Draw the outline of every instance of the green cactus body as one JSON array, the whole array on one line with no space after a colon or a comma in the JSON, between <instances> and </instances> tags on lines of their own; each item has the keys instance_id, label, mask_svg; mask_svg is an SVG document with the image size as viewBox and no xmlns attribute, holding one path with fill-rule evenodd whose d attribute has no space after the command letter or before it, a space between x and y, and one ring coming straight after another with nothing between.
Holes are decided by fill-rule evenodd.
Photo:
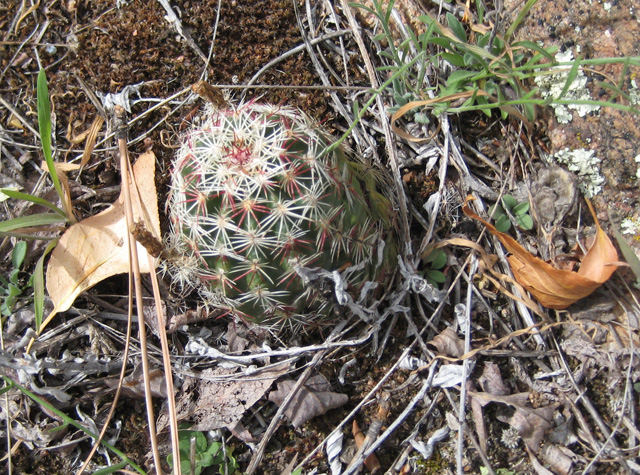
<instances>
[{"instance_id":1,"label":"green cactus body","mask_svg":"<svg viewBox=\"0 0 640 475\"><path fill-rule=\"evenodd\" d=\"M178 284L197 287L204 296L225 307L233 314L257 323L311 322L328 316L327 301L318 296L318 290L306 285L295 270L297 266L342 271L350 290L357 290L366 280L376 280L388 272L383 259L379 259L392 215L390 201L376 190L372 172L362 164L351 161L339 150L321 155L328 144L326 138L309 118L298 110L277 106L249 103L235 109L207 112L203 125L188 132L174 163L169 210L172 227L169 241L172 254L182 256L169 264L169 271Z\"/></svg>"}]
</instances>

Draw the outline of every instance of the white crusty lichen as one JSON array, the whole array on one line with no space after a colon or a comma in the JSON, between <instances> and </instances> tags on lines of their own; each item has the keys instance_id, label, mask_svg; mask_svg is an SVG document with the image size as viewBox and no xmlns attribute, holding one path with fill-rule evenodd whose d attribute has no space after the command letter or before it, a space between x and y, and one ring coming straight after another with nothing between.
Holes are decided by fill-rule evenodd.
<instances>
[{"instance_id":1,"label":"white crusty lichen","mask_svg":"<svg viewBox=\"0 0 640 475\"><path fill-rule=\"evenodd\" d=\"M621 230L622 234L632 235L636 235L640 234L640 219L638 218L628 217L623 219L620 225Z\"/></svg>"},{"instance_id":2,"label":"white crusty lichen","mask_svg":"<svg viewBox=\"0 0 640 475\"><path fill-rule=\"evenodd\" d=\"M547 71L547 74L541 74L535 77L535 81L538 86L541 97L545 99L550 97L558 100L564 88L571 68L570 66L558 66ZM573 103L569 104L554 104L552 103L558 122L562 124L569 123L573 117L569 109L574 110L580 117L584 117L587 113L599 109L599 106ZM584 74L581 67L579 69L577 75L569 86L565 94L561 99L571 101L583 101L592 99L586 86L587 82L587 78ZM565 53L559 52L555 55L556 61L560 63L566 63L574 61L573 53L568 49Z\"/></svg>"},{"instance_id":3,"label":"white crusty lichen","mask_svg":"<svg viewBox=\"0 0 640 475\"><path fill-rule=\"evenodd\" d=\"M579 187L586 197L590 198L599 193L605 180L601 174L599 165L600 159L595 156L595 152L590 150L581 149L571 150L566 148L557 152L553 157L556 162L566 165L569 170L575 172L578 177Z\"/></svg>"},{"instance_id":4,"label":"white crusty lichen","mask_svg":"<svg viewBox=\"0 0 640 475\"><path fill-rule=\"evenodd\" d=\"M631 86L629 90L629 101L631 105L636 105L634 106L640 105L640 89L635 78L631 80Z\"/></svg>"}]
</instances>

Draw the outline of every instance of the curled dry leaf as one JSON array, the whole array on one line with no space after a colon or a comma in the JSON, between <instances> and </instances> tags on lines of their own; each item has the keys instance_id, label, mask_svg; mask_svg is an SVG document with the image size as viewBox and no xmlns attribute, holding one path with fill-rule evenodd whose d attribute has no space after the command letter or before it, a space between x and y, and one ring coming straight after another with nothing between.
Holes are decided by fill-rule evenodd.
<instances>
[{"instance_id":1,"label":"curled dry leaf","mask_svg":"<svg viewBox=\"0 0 640 475\"><path fill-rule=\"evenodd\" d=\"M290 420L294 427L298 428L306 422L314 417L322 415L332 409L340 407L348 402L348 396L331 391L331 385L324 376L320 374L316 374L308 379L306 383L301 387L285 410L285 414ZM269 393L269 400L280 406L290 392L297 383L291 379L285 379L277 383L277 390Z\"/></svg>"},{"instance_id":2,"label":"curled dry leaf","mask_svg":"<svg viewBox=\"0 0 640 475\"><path fill-rule=\"evenodd\" d=\"M64 233L52 254L47 268L46 281L47 290L54 304L54 310L47 318L46 323L58 312L67 310L81 293L109 277L129 271L129 251L126 244L127 232L123 193L116 202L104 211L73 225ZM133 204L134 221L149 223L154 233L159 236L160 232L156 191L154 180L155 172L155 155L150 151L139 157L132 170L139 188L139 193L130 185ZM147 254L143 245L137 244L141 273L149 272Z\"/></svg>"},{"instance_id":3,"label":"curled dry leaf","mask_svg":"<svg viewBox=\"0 0 640 475\"><path fill-rule=\"evenodd\" d=\"M459 338L455 331L450 328L447 328L432 339L428 344L436 348L439 353L448 356L457 358L464 354L464 341Z\"/></svg>"},{"instance_id":4,"label":"curled dry leaf","mask_svg":"<svg viewBox=\"0 0 640 475\"><path fill-rule=\"evenodd\" d=\"M587 202L594 217L597 230L594 243L583 259L579 270L575 272L569 270L555 268L550 264L534 256L523 248L517 241L507 234L498 231L495 227L472 211L466 203L462 211L468 216L484 224L490 232L498 238L511 254L508 260L516 281L532 294L543 306L555 309L563 309L577 301L589 295L610 278L613 273L620 264L617 252L611 241L601 228L590 203Z\"/></svg>"},{"instance_id":5,"label":"curled dry leaf","mask_svg":"<svg viewBox=\"0 0 640 475\"><path fill-rule=\"evenodd\" d=\"M484 406L490 403L496 403L505 404L515 409L515 413L510 417L500 412L497 416L498 420L507 423L516 430L525 443L528 449L537 454L541 444L545 437L546 433L553 425L553 414L558 405L555 404L537 408L533 408L529 406L529 399L530 393L518 393L510 395L500 396L482 392L468 391L469 396L477 400L480 405Z\"/></svg>"},{"instance_id":6,"label":"curled dry leaf","mask_svg":"<svg viewBox=\"0 0 640 475\"><path fill-rule=\"evenodd\" d=\"M478 382L485 392L495 395L499 395L501 396L510 394L510 391L502 379L499 367L497 364L490 362L485 362L482 375L478 378Z\"/></svg>"}]
</instances>

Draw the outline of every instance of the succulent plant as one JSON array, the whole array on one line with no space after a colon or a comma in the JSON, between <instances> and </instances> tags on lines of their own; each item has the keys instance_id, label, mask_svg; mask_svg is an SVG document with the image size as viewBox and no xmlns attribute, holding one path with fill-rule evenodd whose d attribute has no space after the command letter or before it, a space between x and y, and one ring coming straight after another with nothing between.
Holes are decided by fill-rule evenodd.
<instances>
[{"instance_id":1,"label":"succulent plant","mask_svg":"<svg viewBox=\"0 0 640 475\"><path fill-rule=\"evenodd\" d=\"M389 233L393 219L391 203L376 187L378 178L372 168L347 157L340 148L327 153L328 137L308 116L297 109L251 102L226 110L207 110L201 126L187 132L173 165L171 191L168 204L171 227L168 240L171 257L168 268L174 282L182 287L197 288L206 299L228 309L233 315L260 324L307 324L325 321L330 317L331 293L305 281L300 270L318 268L339 273L353 295L367 282L384 280L389 273L394 248Z\"/></svg>"}]
</instances>

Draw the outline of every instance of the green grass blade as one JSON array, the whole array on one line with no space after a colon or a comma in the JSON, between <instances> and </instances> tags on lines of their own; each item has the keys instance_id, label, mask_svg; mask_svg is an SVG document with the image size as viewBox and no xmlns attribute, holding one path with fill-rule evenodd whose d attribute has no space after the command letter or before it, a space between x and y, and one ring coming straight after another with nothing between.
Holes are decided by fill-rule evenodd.
<instances>
[{"instance_id":1,"label":"green grass blade","mask_svg":"<svg viewBox=\"0 0 640 475\"><path fill-rule=\"evenodd\" d=\"M32 202L32 203L44 206L66 218L65 212L59 208L49 201L45 199L26 193L24 193L9 189L0 189L0 193L2 193L12 198Z\"/></svg>"},{"instance_id":2,"label":"green grass blade","mask_svg":"<svg viewBox=\"0 0 640 475\"><path fill-rule=\"evenodd\" d=\"M5 232L0 232L0 237L10 237L18 239L36 240L51 241L57 238L50 236L43 236L23 233Z\"/></svg>"},{"instance_id":3,"label":"green grass blade","mask_svg":"<svg viewBox=\"0 0 640 475\"><path fill-rule=\"evenodd\" d=\"M350 2L349 7L362 9L366 11L372 15L377 16L377 12L370 7L366 6L366 5L354 2Z\"/></svg>"},{"instance_id":4,"label":"green grass blade","mask_svg":"<svg viewBox=\"0 0 640 475\"><path fill-rule=\"evenodd\" d=\"M571 86L571 85L577 76L580 70L580 59L576 58L570 70L565 83L561 92L555 99L562 99L566 94Z\"/></svg>"},{"instance_id":5,"label":"green grass blade","mask_svg":"<svg viewBox=\"0 0 640 475\"><path fill-rule=\"evenodd\" d=\"M613 92L616 95L612 98L615 98L619 96L623 97L626 101L630 102L631 98L627 93L622 90L616 85L608 83L602 81L598 81L597 84L600 88L607 89Z\"/></svg>"},{"instance_id":6,"label":"green grass blade","mask_svg":"<svg viewBox=\"0 0 640 475\"><path fill-rule=\"evenodd\" d=\"M511 44L512 48L518 47L522 47L526 49L535 51L544 57L553 62L554 58L552 54L544 48L536 43L531 41L523 40L525 41L521 41Z\"/></svg>"},{"instance_id":7,"label":"green grass blade","mask_svg":"<svg viewBox=\"0 0 640 475\"><path fill-rule=\"evenodd\" d=\"M33 282L34 292L35 332L39 333L43 318L44 308L44 295L45 291L44 272L44 261L47 255L57 244L58 240L56 239L48 244L43 253L38 260L34 272Z\"/></svg>"},{"instance_id":8,"label":"green grass blade","mask_svg":"<svg viewBox=\"0 0 640 475\"><path fill-rule=\"evenodd\" d=\"M617 241L623 256L625 260L635 275L637 280L635 284L636 287L640 288L640 260L633 249L629 246L616 225L612 223L611 228Z\"/></svg>"},{"instance_id":9,"label":"green grass blade","mask_svg":"<svg viewBox=\"0 0 640 475\"><path fill-rule=\"evenodd\" d=\"M536 4L538 0L528 0L524 6L519 12L515 20L511 26L510 26L505 34L505 42L509 43L510 40L513 34L524 18L528 13L532 7Z\"/></svg>"},{"instance_id":10,"label":"green grass blade","mask_svg":"<svg viewBox=\"0 0 640 475\"><path fill-rule=\"evenodd\" d=\"M40 214L37 214L20 217L0 222L0 232L8 232L23 228L34 227L67 222L66 219L57 214L49 213L44 213Z\"/></svg>"},{"instance_id":11,"label":"green grass blade","mask_svg":"<svg viewBox=\"0 0 640 475\"><path fill-rule=\"evenodd\" d=\"M71 425L93 438L97 439L98 435L93 433L61 411L56 408L45 400L36 395L10 378L3 375L2 378L6 384L17 389L27 396L39 405L54 413L64 421L64 423ZM123 460L135 470L142 475L147 475L145 471L131 460L122 452L104 440L101 443L107 448Z\"/></svg>"},{"instance_id":12,"label":"green grass blade","mask_svg":"<svg viewBox=\"0 0 640 475\"><path fill-rule=\"evenodd\" d=\"M385 25L388 25L390 21L390 17L392 13L395 2L395 0L390 0L388 6L387 5L387 10L384 17ZM382 6L382 2L380 2L380 6Z\"/></svg>"},{"instance_id":13,"label":"green grass blade","mask_svg":"<svg viewBox=\"0 0 640 475\"><path fill-rule=\"evenodd\" d=\"M45 71L42 68L39 72L37 80L37 100L38 122L41 142L45 158L47 162L52 161L51 140L51 113L47 80Z\"/></svg>"},{"instance_id":14,"label":"green grass blade","mask_svg":"<svg viewBox=\"0 0 640 475\"><path fill-rule=\"evenodd\" d=\"M63 203L65 202L64 195L60 181L56 171L54 165L51 147L51 111L49 99L49 94L47 80L45 71L42 68L39 72L37 80L37 106L39 130L44 157L48 167L50 175L57 193Z\"/></svg>"},{"instance_id":15,"label":"green grass blade","mask_svg":"<svg viewBox=\"0 0 640 475\"><path fill-rule=\"evenodd\" d=\"M93 471L93 475L109 475L117 472L125 468L128 462L127 461L123 461L119 463L111 466L100 469L94 472Z\"/></svg>"}]
</instances>

